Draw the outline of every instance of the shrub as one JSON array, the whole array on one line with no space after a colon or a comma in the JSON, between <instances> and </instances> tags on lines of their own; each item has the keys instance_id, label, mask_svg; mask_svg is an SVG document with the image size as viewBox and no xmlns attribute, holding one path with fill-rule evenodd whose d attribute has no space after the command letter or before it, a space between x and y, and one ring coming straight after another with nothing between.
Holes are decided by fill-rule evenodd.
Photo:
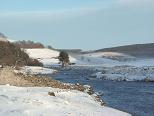
<instances>
[{"instance_id":1,"label":"shrub","mask_svg":"<svg viewBox=\"0 0 154 116\"><path fill-rule=\"evenodd\" d=\"M61 63L62 63L62 67L66 66L66 63L67 65L70 61L69 60L69 56L67 52L63 51L61 51L58 58Z\"/></svg>"},{"instance_id":2,"label":"shrub","mask_svg":"<svg viewBox=\"0 0 154 116\"><path fill-rule=\"evenodd\" d=\"M11 43L7 42L0 41L0 64L4 65L13 66L22 66L26 65L33 66L43 66L42 62L41 64L37 59L32 60L34 59L29 58L28 54L26 53L17 46Z\"/></svg>"},{"instance_id":3,"label":"shrub","mask_svg":"<svg viewBox=\"0 0 154 116\"><path fill-rule=\"evenodd\" d=\"M21 48L44 48L44 45L42 43L30 41L31 40L26 41L24 40L22 41L18 41L14 43L15 45Z\"/></svg>"},{"instance_id":4,"label":"shrub","mask_svg":"<svg viewBox=\"0 0 154 116\"><path fill-rule=\"evenodd\" d=\"M19 60L25 63L24 64L25 66L29 58L28 54L27 54L18 47L12 44L12 43L0 41L0 64L9 65L15 65L18 60L19 62Z\"/></svg>"},{"instance_id":5,"label":"shrub","mask_svg":"<svg viewBox=\"0 0 154 116\"><path fill-rule=\"evenodd\" d=\"M43 64L36 59L29 59L27 65L30 66L43 66Z\"/></svg>"}]
</instances>

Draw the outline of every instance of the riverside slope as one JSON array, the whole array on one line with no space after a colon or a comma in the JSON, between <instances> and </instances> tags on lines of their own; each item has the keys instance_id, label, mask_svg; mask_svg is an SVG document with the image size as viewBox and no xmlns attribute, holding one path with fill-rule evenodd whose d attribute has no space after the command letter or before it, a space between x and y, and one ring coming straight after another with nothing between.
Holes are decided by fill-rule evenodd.
<instances>
[{"instance_id":1,"label":"riverside slope","mask_svg":"<svg viewBox=\"0 0 154 116\"><path fill-rule=\"evenodd\" d=\"M0 115L3 116L54 116L103 116L131 116L130 114L111 108L104 106L100 106L100 104L94 100L91 96L85 93L74 90L70 90L58 89L46 87L18 87L6 85L0 85ZM56 96L52 96L48 95L48 92L54 92Z\"/></svg>"}]
</instances>

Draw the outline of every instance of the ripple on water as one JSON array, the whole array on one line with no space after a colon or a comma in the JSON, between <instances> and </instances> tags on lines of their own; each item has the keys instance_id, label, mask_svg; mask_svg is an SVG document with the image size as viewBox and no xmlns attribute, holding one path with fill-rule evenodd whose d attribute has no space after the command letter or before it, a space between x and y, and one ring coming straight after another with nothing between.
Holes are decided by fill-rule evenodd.
<instances>
[{"instance_id":1,"label":"ripple on water","mask_svg":"<svg viewBox=\"0 0 154 116\"><path fill-rule=\"evenodd\" d=\"M133 116L154 116L154 109L153 111L154 105L154 83L150 82L128 82L106 81L94 79L86 79L91 77L89 76L94 73L94 71L86 69L74 69L72 70L66 71L64 70L60 72L55 75L51 75L56 79L64 82L75 83L79 82L77 83L87 84L91 85L95 90L95 91L100 92L100 90L103 94L102 99L106 102L108 106L133 114Z\"/></svg>"}]
</instances>

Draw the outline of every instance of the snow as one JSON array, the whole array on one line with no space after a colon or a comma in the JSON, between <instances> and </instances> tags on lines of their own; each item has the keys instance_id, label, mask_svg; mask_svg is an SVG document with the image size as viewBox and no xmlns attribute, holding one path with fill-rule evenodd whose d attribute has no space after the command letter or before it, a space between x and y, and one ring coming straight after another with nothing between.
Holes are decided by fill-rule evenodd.
<instances>
[{"instance_id":1,"label":"snow","mask_svg":"<svg viewBox=\"0 0 154 116\"><path fill-rule=\"evenodd\" d=\"M154 58L136 58L132 56L120 53L114 52L101 52L97 53L92 53L88 54L80 55L76 57L75 57L78 61L78 63L77 64L81 66L83 65L84 67L84 65L95 66L109 67L120 66L124 66L126 65L139 67L148 66L154 66Z\"/></svg>"},{"instance_id":2,"label":"snow","mask_svg":"<svg viewBox=\"0 0 154 116\"><path fill-rule=\"evenodd\" d=\"M141 59L134 61L132 61L125 63L127 65L140 67L147 66L154 66L154 58L149 58L145 59Z\"/></svg>"},{"instance_id":3,"label":"snow","mask_svg":"<svg viewBox=\"0 0 154 116\"><path fill-rule=\"evenodd\" d=\"M129 55L123 54L125 53L113 52L98 52L89 54L87 54L93 57L107 58L112 59L119 60L126 59L130 59L130 60L134 58L136 57L134 57Z\"/></svg>"},{"instance_id":4,"label":"snow","mask_svg":"<svg viewBox=\"0 0 154 116\"><path fill-rule=\"evenodd\" d=\"M137 66L150 65L154 65L154 59L150 59L145 60L145 59L142 60L138 60L133 57L129 55L124 54L115 52L99 52L97 53L82 54L76 55L69 55L70 61L71 63L75 63L78 66L117 66L128 65ZM39 48L37 49L25 49L26 53L28 53L31 58L37 59L44 64L44 66L48 67L56 65L60 66L59 65L58 55L59 57L59 51L49 49L45 48Z\"/></svg>"},{"instance_id":5,"label":"snow","mask_svg":"<svg viewBox=\"0 0 154 116\"><path fill-rule=\"evenodd\" d=\"M25 49L26 53L28 53L28 55L32 58L37 59L44 64L44 66L59 65L59 59L58 61L59 51L49 49L45 48L40 48L38 49ZM70 62L76 62L76 59L71 56L69 56Z\"/></svg>"},{"instance_id":6,"label":"snow","mask_svg":"<svg viewBox=\"0 0 154 116\"><path fill-rule=\"evenodd\" d=\"M77 61L76 64L79 66L110 66L111 64L111 66L119 63L119 61L117 61L110 59L100 57L94 56L87 54L83 54L85 55L80 55L76 57L75 57Z\"/></svg>"},{"instance_id":7,"label":"snow","mask_svg":"<svg viewBox=\"0 0 154 116\"><path fill-rule=\"evenodd\" d=\"M26 51L30 56L30 57L38 59L37 58L51 59L49 58L57 57L59 54L59 52L57 51L45 48L41 49L43 48L38 49L40 48L36 49L26 49Z\"/></svg>"},{"instance_id":8,"label":"snow","mask_svg":"<svg viewBox=\"0 0 154 116\"><path fill-rule=\"evenodd\" d=\"M29 74L52 74L56 72L57 71L52 69L46 68L35 66L24 66L26 67L21 67L21 69L19 70L15 70L16 73Z\"/></svg>"},{"instance_id":9,"label":"snow","mask_svg":"<svg viewBox=\"0 0 154 116\"><path fill-rule=\"evenodd\" d=\"M73 90L65 90L52 88L46 87L18 87L6 85L0 85L0 116L52 116L102 116L131 116L130 114L111 108L105 106L101 106L89 95L85 93L79 91ZM48 95L48 92L54 92L56 96L52 96Z\"/></svg>"},{"instance_id":10,"label":"snow","mask_svg":"<svg viewBox=\"0 0 154 116\"><path fill-rule=\"evenodd\" d=\"M139 67L133 66L116 66L114 67L106 67L101 69L100 68L98 72L91 75L93 77L95 77L99 79L109 80L128 81L154 81L154 66Z\"/></svg>"},{"instance_id":11,"label":"snow","mask_svg":"<svg viewBox=\"0 0 154 116\"><path fill-rule=\"evenodd\" d=\"M133 62L135 59L136 61L136 58L132 56L121 53L115 52L96 52L96 53L80 54L82 55L75 56L77 62L76 63L77 65L82 66L114 66L128 64L126 63Z\"/></svg>"},{"instance_id":12,"label":"snow","mask_svg":"<svg viewBox=\"0 0 154 116\"><path fill-rule=\"evenodd\" d=\"M120 62L109 58L109 55L112 55L112 57L119 56L117 57L124 56L126 57L126 55L118 53L93 53L91 54L77 55L73 56L69 55L70 61L72 63L74 63L79 66L84 66L101 65L111 65L111 66L119 64ZM59 51L57 51L45 48L43 48L38 49L25 49L25 50L29 55L32 59L33 58L37 59L45 65L43 66L59 65L59 60L57 58L59 55ZM107 56L108 54L108 57L103 58L103 56L101 55Z\"/></svg>"},{"instance_id":13,"label":"snow","mask_svg":"<svg viewBox=\"0 0 154 116\"><path fill-rule=\"evenodd\" d=\"M79 54L73 55L69 55L70 57L70 61L73 63L75 63L75 66L81 66L96 67L100 67L100 70L95 74L93 74L93 76L99 78L109 80L115 80L122 81L120 80L131 81L154 81L154 73L153 68L148 68L145 72L144 69L146 67L153 67L154 65L154 58L148 59L135 58L135 57L126 54L115 52L96 52L98 53ZM55 58L57 58L59 54L59 52L57 51L44 48L45 49L26 49L26 51L32 58L36 58L44 64L44 66L59 66L59 60ZM108 73L103 74L100 72L104 71L104 68L107 68L108 72ZM98 73L99 71L99 75Z\"/></svg>"}]
</instances>

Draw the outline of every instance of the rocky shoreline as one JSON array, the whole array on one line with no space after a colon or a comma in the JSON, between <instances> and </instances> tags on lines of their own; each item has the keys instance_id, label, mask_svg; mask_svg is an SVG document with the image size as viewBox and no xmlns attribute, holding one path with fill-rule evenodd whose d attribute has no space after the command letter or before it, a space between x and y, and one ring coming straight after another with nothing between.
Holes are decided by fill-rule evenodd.
<instances>
[{"instance_id":1,"label":"rocky shoreline","mask_svg":"<svg viewBox=\"0 0 154 116\"><path fill-rule=\"evenodd\" d=\"M63 83L59 81L49 78L46 76L27 74L27 75L20 73L19 74L15 73L13 68L9 67L6 67L0 70L0 85L3 85L8 84L12 86L25 87L49 87L62 89L71 90L76 90L87 93L87 94L91 95L94 99L95 100L100 103L101 106L105 105L105 102L101 99L99 95L95 94L95 91L94 93L93 88L88 85L82 85L78 83L77 84Z\"/></svg>"}]
</instances>

